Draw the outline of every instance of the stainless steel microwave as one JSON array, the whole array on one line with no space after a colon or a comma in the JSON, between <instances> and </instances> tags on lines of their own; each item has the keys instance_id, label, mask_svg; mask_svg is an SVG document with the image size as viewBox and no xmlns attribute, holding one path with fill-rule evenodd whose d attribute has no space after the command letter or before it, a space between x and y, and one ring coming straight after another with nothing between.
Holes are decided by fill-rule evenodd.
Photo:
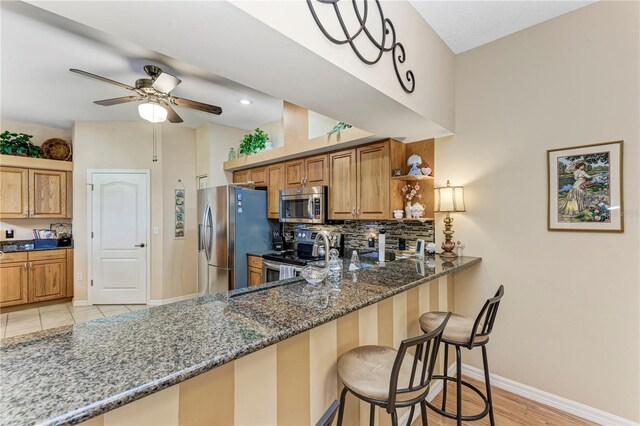
<instances>
[{"instance_id":1,"label":"stainless steel microwave","mask_svg":"<svg viewBox=\"0 0 640 426\"><path fill-rule=\"evenodd\" d=\"M327 186L316 186L314 187L307 187L286 189L280 190L280 222L301 223L311 223L320 224L325 223L327 212Z\"/></svg>"}]
</instances>

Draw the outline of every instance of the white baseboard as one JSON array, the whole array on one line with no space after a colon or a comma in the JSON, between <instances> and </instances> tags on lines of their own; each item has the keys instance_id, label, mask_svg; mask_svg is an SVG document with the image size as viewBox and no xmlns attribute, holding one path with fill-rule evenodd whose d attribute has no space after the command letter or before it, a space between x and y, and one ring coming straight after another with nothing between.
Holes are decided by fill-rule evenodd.
<instances>
[{"instance_id":1,"label":"white baseboard","mask_svg":"<svg viewBox=\"0 0 640 426\"><path fill-rule=\"evenodd\" d=\"M637 423L569 399L543 391L521 383L494 374L490 374L490 378L492 387L497 387L526 398L602 425L613 426L637 426ZM469 365L463 364L462 369L462 374L484 383L484 374L482 370Z\"/></svg>"},{"instance_id":2,"label":"white baseboard","mask_svg":"<svg viewBox=\"0 0 640 426\"><path fill-rule=\"evenodd\" d=\"M442 391L443 387L443 380L437 380L431 388L427 396L426 400L430 402ZM420 416L422 414L418 406L410 423L407 422L410 413L410 409L407 410L403 416L401 416L398 422L399 425L413 424ZM450 365L448 369L447 375L451 376L455 376L456 370L455 362L454 364ZM433 374L440 374L438 371Z\"/></svg>"},{"instance_id":3,"label":"white baseboard","mask_svg":"<svg viewBox=\"0 0 640 426\"><path fill-rule=\"evenodd\" d=\"M196 293L167 299L150 299L147 304L151 306L155 306L164 305L172 303L191 299L196 297L199 295Z\"/></svg>"},{"instance_id":4,"label":"white baseboard","mask_svg":"<svg viewBox=\"0 0 640 426\"><path fill-rule=\"evenodd\" d=\"M82 306L91 306L87 300L77 300L74 298L72 302L73 306L81 307Z\"/></svg>"}]
</instances>

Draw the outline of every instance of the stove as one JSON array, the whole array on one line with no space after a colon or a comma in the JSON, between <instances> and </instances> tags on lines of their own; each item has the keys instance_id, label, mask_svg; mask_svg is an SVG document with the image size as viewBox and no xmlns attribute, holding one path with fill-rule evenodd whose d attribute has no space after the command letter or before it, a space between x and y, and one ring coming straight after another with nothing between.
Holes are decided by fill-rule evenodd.
<instances>
[{"instance_id":1,"label":"stove","mask_svg":"<svg viewBox=\"0 0 640 426\"><path fill-rule=\"evenodd\" d=\"M290 265L295 267L295 274L299 275L303 267L313 262L325 259L323 250L320 250L319 256L312 256L314 242L318 233L313 231L301 231L296 233L295 238L295 249L271 254L263 255L263 282L268 282L280 280L280 265ZM342 234L336 233L329 233L330 247L338 249L341 256L343 252L343 243Z\"/></svg>"}]
</instances>

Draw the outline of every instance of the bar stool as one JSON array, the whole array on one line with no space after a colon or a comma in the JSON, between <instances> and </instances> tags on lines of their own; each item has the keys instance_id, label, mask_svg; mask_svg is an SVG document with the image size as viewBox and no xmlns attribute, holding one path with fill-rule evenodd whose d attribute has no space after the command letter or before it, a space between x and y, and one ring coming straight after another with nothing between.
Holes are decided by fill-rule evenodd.
<instances>
[{"instance_id":1,"label":"bar stool","mask_svg":"<svg viewBox=\"0 0 640 426\"><path fill-rule=\"evenodd\" d=\"M457 420L457 424L461 425L463 421L474 421L482 418L489 414L491 426L495 426L486 347L494 324L500 301L504 293L504 289L501 284L494 297L487 300L475 320L458 315L444 312L429 312L422 315L419 320L422 330L428 332L437 329L443 318L451 316L441 338L445 345L443 375L434 375L432 380L443 380L443 395L441 408L437 408L429 402L425 403L433 410L446 417ZM486 390L486 396L476 387L462 379L461 362L461 348L464 347L470 350L478 346L482 347L483 362ZM467 416L462 415L462 385L472 390L482 398L485 404L484 410L479 414ZM447 389L447 381L455 381L457 390L457 406L455 414L446 411ZM454 346L456 351L456 361L457 377L448 376L448 351L449 345Z\"/></svg>"},{"instance_id":2,"label":"bar stool","mask_svg":"<svg viewBox=\"0 0 640 426\"><path fill-rule=\"evenodd\" d=\"M370 425L374 424L376 406L382 407L391 415L392 425L398 425L397 408L411 407L408 425L413 417L415 405L420 404L423 425L427 425L426 397L428 393L443 332L451 314L445 313L440 320L440 324L429 332L418 336L406 339L401 342L399 350L383 346L361 346L348 351L339 358L337 365L338 376L344 385L341 395L337 424L342 426L346 394L350 392L359 399L370 404ZM415 349L413 355L407 351L411 348Z\"/></svg>"}]
</instances>

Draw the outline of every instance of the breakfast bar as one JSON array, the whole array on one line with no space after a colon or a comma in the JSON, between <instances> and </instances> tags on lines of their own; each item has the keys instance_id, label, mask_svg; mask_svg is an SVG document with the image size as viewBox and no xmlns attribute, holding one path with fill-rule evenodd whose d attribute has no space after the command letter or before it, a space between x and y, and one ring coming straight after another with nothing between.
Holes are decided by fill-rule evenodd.
<instances>
[{"instance_id":1,"label":"breakfast bar","mask_svg":"<svg viewBox=\"0 0 640 426\"><path fill-rule=\"evenodd\" d=\"M296 278L189 300L4 340L0 350L0 367L4 374L0 386L0 422L4 425L33 424L122 424L123 420L131 424L314 424L336 397L338 388L335 366L337 358L349 349L362 344L377 344L397 347L402 339L419 333L418 316L428 310L449 310L452 306L453 279L455 272L481 262L480 258L462 257L446 263L437 258L423 260L405 259L350 272L347 267L340 281L326 281L314 286ZM353 400L345 416L355 422L358 417L358 404Z\"/></svg>"}]
</instances>

